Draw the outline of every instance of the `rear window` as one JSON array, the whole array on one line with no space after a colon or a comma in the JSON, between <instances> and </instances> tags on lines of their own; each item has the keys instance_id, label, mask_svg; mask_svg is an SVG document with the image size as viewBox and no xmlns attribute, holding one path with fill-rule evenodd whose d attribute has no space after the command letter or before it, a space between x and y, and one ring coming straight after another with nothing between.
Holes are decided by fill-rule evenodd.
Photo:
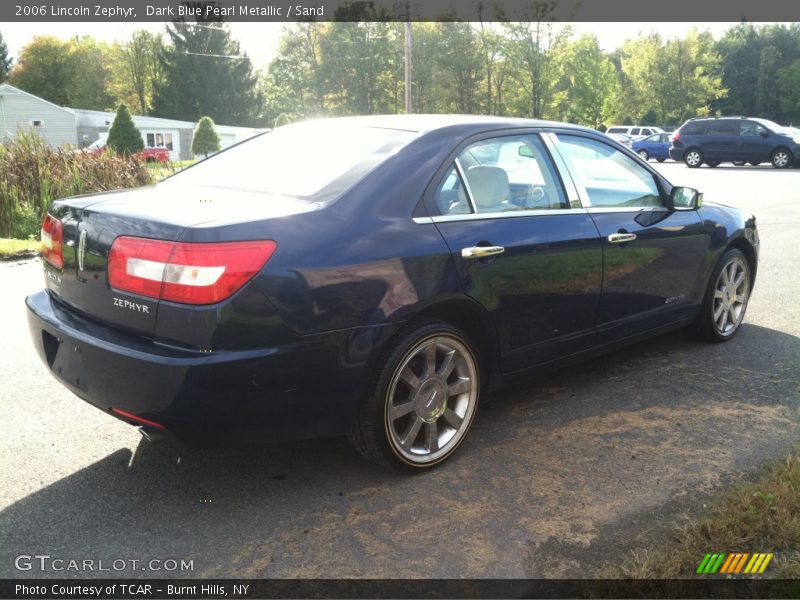
<instances>
[{"instance_id":1,"label":"rear window","mask_svg":"<svg viewBox=\"0 0 800 600\"><path fill-rule=\"evenodd\" d=\"M705 123L691 123L684 125L680 130L681 135L700 135L704 133L705 129Z\"/></svg>"},{"instance_id":2,"label":"rear window","mask_svg":"<svg viewBox=\"0 0 800 600\"><path fill-rule=\"evenodd\" d=\"M626 127L610 127L606 132L606 133L610 133L623 134L627 132L628 128Z\"/></svg>"},{"instance_id":3,"label":"rear window","mask_svg":"<svg viewBox=\"0 0 800 600\"><path fill-rule=\"evenodd\" d=\"M739 121L721 120L719 121L715 121L708 123L707 132L710 135L738 135L739 125Z\"/></svg>"},{"instance_id":4,"label":"rear window","mask_svg":"<svg viewBox=\"0 0 800 600\"><path fill-rule=\"evenodd\" d=\"M228 149L166 180L163 185L173 184L233 188L260 193L321 201L335 197L417 136L416 132L375 127L355 126L351 123L329 122L322 120L285 126Z\"/></svg>"}]
</instances>

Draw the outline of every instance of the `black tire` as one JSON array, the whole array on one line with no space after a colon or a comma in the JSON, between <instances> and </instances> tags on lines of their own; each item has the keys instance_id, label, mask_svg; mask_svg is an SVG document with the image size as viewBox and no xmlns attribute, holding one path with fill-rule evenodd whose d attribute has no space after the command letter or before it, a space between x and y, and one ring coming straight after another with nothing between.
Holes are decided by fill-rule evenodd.
<instances>
[{"instance_id":1,"label":"black tire","mask_svg":"<svg viewBox=\"0 0 800 600\"><path fill-rule=\"evenodd\" d=\"M773 167L779 169L783 169L791 167L793 162L793 155L787 148L778 148L771 154L770 161Z\"/></svg>"},{"instance_id":2,"label":"black tire","mask_svg":"<svg viewBox=\"0 0 800 600\"><path fill-rule=\"evenodd\" d=\"M658 158L656 159L658 163L662 163L665 162L666 159L664 158Z\"/></svg>"},{"instance_id":3,"label":"black tire","mask_svg":"<svg viewBox=\"0 0 800 600\"><path fill-rule=\"evenodd\" d=\"M644 161L648 161L649 159L649 155L647 151L643 149L640 150L636 152Z\"/></svg>"},{"instance_id":4,"label":"black tire","mask_svg":"<svg viewBox=\"0 0 800 600\"><path fill-rule=\"evenodd\" d=\"M753 166L758 166L762 163L760 162L755 162L751 161L749 164Z\"/></svg>"},{"instance_id":5,"label":"black tire","mask_svg":"<svg viewBox=\"0 0 800 600\"><path fill-rule=\"evenodd\" d=\"M746 161L733 161L733 165L738 166L744 166L746 163Z\"/></svg>"},{"instance_id":6,"label":"black tire","mask_svg":"<svg viewBox=\"0 0 800 600\"><path fill-rule=\"evenodd\" d=\"M739 330L744 318L747 306L752 289L752 267L746 257L740 250L734 248L726 251L717 263L709 280L700 312L692 327L693 331L703 339L712 342L724 342L732 339ZM723 269L730 273L730 266L733 262L742 267L745 274L745 279L736 290L736 295L731 296L728 290L724 290L722 299L716 295L722 283ZM740 296L743 291L745 295L741 303L740 313L736 313L732 329L726 329L727 323L720 328L720 324L723 316L721 312L728 312L731 316L733 309L725 311L726 301L733 305ZM716 310L721 310L720 316L715 319Z\"/></svg>"},{"instance_id":7,"label":"black tire","mask_svg":"<svg viewBox=\"0 0 800 600\"><path fill-rule=\"evenodd\" d=\"M422 321L410 325L397 335L396 341L378 361L376 369L349 436L350 442L357 451L372 461L407 471L420 472L439 465L453 454L465 439L476 413L480 394L480 370L473 344L463 332L454 326L438 321ZM433 369L429 366L428 351L432 345L434 356ZM413 387L407 380L409 371L417 385ZM468 391L454 392L463 387L466 378ZM452 364L450 370L445 373L446 367Z\"/></svg>"},{"instance_id":8,"label":"black tire","mask_svg":"<svg viewBox=\"0 0 800 600\"><path fill-rule=\"evenodd\" d=\"M707 161L707 163L706 163L709 167L714 168L718 167L721 163L721 161Z\"/></svg>"},{"instance_id":9,"label":"black tire","mask_svg":"<svg viewBox=\"0 0 800 600\"><path fill-rule=\"evenodd\" d=\"M697 148L690 148L685 152L684 157L684 161L686 165L690 168L697 168L702 165L704 160L702 151Z\"/></svg>"}]
</instances>

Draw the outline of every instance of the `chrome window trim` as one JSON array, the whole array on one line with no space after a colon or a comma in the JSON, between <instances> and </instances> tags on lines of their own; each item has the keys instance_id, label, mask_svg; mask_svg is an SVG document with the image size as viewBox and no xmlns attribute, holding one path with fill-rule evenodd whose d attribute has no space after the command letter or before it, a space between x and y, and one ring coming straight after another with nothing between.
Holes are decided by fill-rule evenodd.
<instances>
[{"instance_id":1,"label":"chrome window trim","mask_svg":"<svg viewBox=\"0 0 800 600\"><path fill-rule=\"evenodd\" d=\"M590 213L604 213L643 212L669 212L668 208L662 206L658 207L649 206L643 207L627 207L619 206L617 207L590 207L586 210Z\"/></svg>"},{"instance_id":2,"label":"chrome window trim","mask_svg":"<svg viewBox=\"0 0 800 600\"><path fill-rule=\"evenodd\" d=\"M591 204L582 197L574 180L571 173L558 149L558 141L554 133L548 132L541 132L540 137L548 150L551 156L565 188L565 192L567 196L567 200L570 205L571 209L588 208ZM576 201L579 206L575 206Z\"/></svg>"},{"instance_id":3,"label":"chrome window trim","mask_svg":"<svg viewBox=\"0 0 800 600\"><path fill-rule=\"evenodd\" d=\"M480 220L506 218L540 217L550 215L574 215L581 214L585 215L588 211L584 208L571 208L569 209L540 209L512 211L488 213L477 213L445 215L440 215L421 217L414 217L413 222L417 224L425 224Z\"/></svg>"},{"instance_id":4,"label":"chrome window trim","mask_svg":"<svg viewBox=\"0 0 800 600\"><path fill-rule=\"evenodd\" d=\"M473 213L478 213L477 208L475 203L473 197L471 190L464 171L459 158L457 156L454 160L454 163L457 174L460 179L462 184L464 187L466 197Z\"/></svg>"}]
</instances>

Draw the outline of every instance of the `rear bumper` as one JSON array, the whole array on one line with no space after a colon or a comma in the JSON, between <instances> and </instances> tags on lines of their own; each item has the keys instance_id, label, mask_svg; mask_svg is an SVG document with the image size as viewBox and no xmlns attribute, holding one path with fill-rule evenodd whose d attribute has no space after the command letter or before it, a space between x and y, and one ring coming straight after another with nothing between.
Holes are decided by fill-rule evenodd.
<instances>
[{"instance_id":1,"label":"rear bumper","mask_svg":"<svg viewBox=\"0 0 800 600\"><path fill-rule=\"evenodd\" d=\"M676 161L683 161L683 148L669 147L669 158Z\"/></svg>"},{"instance_id":2,"label":"rear bumper","mask_svg":"<svg viewBox=\"0 0 800 600\"><path fill-rule=\"evenodd\" d=\"M376 350L390 334L389 327L368 327L310 336L300 336L290 344L254 350L213 352L207 353L170 347L106 327L66 309L45 290L26 298L29 327L33 342L42 360L56 378L79 397L98 408L135 425L142 424L111 410L117 409L158 424L179 440L191 443L261 439L278 440L341 434L349 431Z\"/></svg>"}]
</instances>

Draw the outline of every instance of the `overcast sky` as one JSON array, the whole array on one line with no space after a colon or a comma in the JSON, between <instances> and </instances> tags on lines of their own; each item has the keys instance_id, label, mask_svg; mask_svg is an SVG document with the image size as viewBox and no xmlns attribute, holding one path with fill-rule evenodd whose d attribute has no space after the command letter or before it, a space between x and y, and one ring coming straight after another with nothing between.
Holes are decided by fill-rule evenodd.
<instances>
[{"instance_id":1,"label":"overcast sky","mask_svg":"<svg viewBox=\"0 0 800 600\"><path fill-rule=\"evenodd\" d=\"M127 40L136 29L147 29L153 31L164 31L164 23L24 23L0 24L0 30L9 47L11 55L16 57L23 46L37 35L50 35L64 39L68 39L76 35L90 35L99 40L109 42ZM591 32L598 36L601 46L608 51L614 50L627 39L634 38L641 32L659 31L666 38L682 37L695 24L689 23L655 23L636 22L632 23L572 23L578 33ZM232 36L240 42L243 49L251 58L258 69L267 65L276 52L279 37L285 23L250 23L234 22L229 24ZM735 23L697 23L698 29L710 31L716 39Z\"/></svg>"}]
</instances>

